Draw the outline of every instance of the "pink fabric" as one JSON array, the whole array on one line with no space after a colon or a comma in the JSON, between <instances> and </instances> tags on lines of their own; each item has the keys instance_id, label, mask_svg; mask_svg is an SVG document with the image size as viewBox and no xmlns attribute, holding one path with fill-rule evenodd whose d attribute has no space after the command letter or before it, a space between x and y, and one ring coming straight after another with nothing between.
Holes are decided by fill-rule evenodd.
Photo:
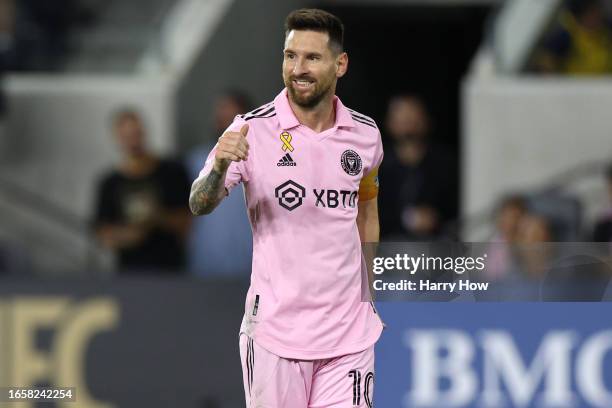
<instances>
[{"instance_id":1,"label":"pink fabric","mask_svg":"<svg viewBox=\"0 0 612 408\"><path fill-rule=\"evenodd\" d=\"M226 180L228 191L240 182L244 183L246 203L253 234L253 257L251 283L247 296L241 331L251 336L264 348L281 357L306 360L330 358L362 351L376 342L382 330L382 323L371 304L361 301L361 291L363 264L360 239L356 222L359 183L364 176L381 164L383 154L380 133L371 120L345 108L339 99L335 98L336 122L334 127L321 133L316 133L298 122L283 91L270 104L252 114L237 117L228 130L238 131L248 118L249 129L247 137L250 146L248 162L231 163ZM207 174L212 166L215 152L214 148L200 174ZM359 155L358 161L350 151Z\"/></svg>"},{"instance_id":2,"label":"pink fabric","mask_svg":"<svg viewBox=\"0 0 612 408\"><path fill-rule=\"evenodd\" d=\"M242 364L245 396L247 408L322 408L371 407L374 388L374 345L360 352L330 359L316 360L299 360L285 359L267 351L243 333L240 337L240 352Z\"/></svg>"}]
</instances>

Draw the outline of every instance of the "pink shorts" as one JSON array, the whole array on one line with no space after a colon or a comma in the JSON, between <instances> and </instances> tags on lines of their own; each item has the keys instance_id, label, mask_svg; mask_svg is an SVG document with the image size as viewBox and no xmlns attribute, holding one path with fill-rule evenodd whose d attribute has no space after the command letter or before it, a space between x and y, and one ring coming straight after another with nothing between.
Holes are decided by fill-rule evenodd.
<instances>
[{"instance_id":1,"label":"pink shorts","mask_svg":"<svg viewBox=\"0 0 612 408\"><path fill-rule=\"evenodd\" d=\"M374 379L374 345L361 352L323 360L296 360L282 358L262 348L243 332L239 341L246 401L247 408L327 408L372 407Z\"/></svg>"}]
</instances>

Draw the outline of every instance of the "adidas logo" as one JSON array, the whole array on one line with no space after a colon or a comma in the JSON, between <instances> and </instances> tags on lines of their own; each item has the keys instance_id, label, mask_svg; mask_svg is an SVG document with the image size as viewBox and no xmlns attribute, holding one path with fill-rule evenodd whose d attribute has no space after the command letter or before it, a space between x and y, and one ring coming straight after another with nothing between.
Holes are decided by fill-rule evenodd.
<instances>
[{"instance_id":1,"label":"adidas logo","mask_svg":"<svg viewBox=\"0 0 612 408\"><path fill-rule=\"evenodd\" d=\"M282 166L290 166L294 167L297 165L296 163L290 155L288 152L286 155L285 155L278 161L277 166L281 167Z\"/></svg>"}]
</instances>

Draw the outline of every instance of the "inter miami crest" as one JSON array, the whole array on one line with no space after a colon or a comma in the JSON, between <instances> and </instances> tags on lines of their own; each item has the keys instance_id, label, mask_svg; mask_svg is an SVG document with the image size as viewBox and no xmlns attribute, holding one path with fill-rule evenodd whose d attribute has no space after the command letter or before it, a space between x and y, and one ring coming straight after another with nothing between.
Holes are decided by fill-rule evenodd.
<instances>
[{"instance_id":1,"label":"inter miami crest","mask_svg":"<svg viewBox=\"0 0 612 408\"><path fill-rule=\"evenodd\" d=\"M348 174L352 176L359 174L362 168L362 161L359 155L355 151L351 150L347 150L342 153L341 159L341 165L344 171Z\"/></svg>"}]
</instances>

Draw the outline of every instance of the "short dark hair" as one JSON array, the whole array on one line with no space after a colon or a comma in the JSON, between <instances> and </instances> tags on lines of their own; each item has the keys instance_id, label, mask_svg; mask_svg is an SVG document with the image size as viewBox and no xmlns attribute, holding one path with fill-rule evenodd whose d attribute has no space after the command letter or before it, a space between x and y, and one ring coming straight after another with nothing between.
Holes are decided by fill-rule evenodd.
<instances>
[{"instance_id":1,"label":"short dark hair","mask_svg":"<svg viewBox=\"0 0 612 408\"><path fill-rule=\"evenodd\" d=\"M334 15L321 9L301 9L291 12L287 17L285 23L285 35L287 36L291 30L306 30L327 33L329 37L329 45L331 49L339 53L343 51L344 35L344 26L340 19Z\"/></svg>"}]
</instances>

